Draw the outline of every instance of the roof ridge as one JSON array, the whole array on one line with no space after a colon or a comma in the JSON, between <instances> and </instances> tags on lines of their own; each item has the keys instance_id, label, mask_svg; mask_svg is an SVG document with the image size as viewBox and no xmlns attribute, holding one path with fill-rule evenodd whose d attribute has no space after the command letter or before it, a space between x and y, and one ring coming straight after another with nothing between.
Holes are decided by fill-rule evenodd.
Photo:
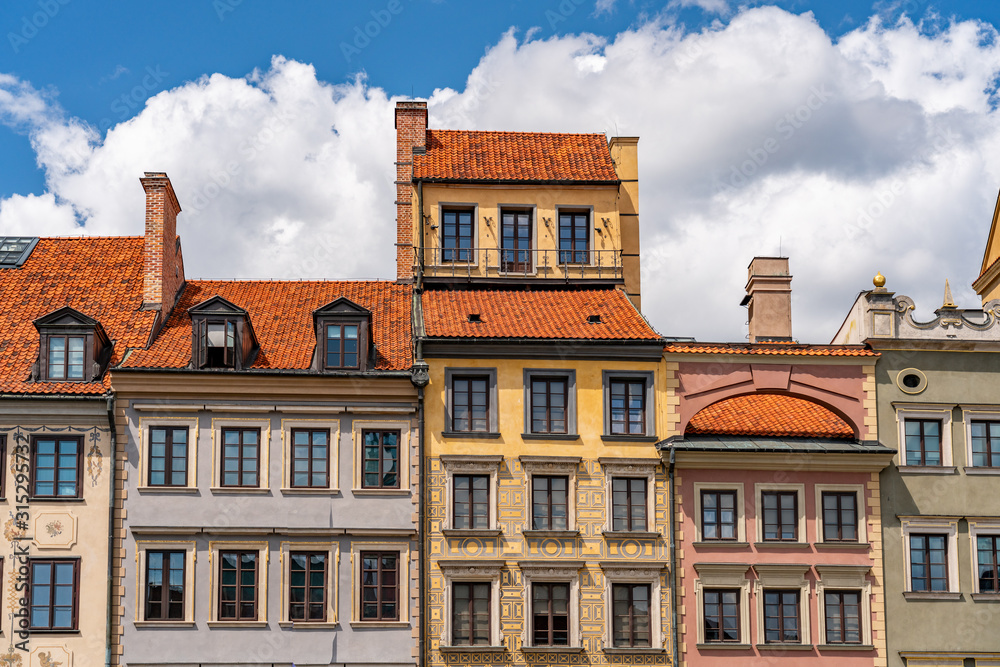
<instances>
[{"instance_id":1,"label":"roof ridge","mask_svg":"<svg viewBox=\"0 0 1000 667\"><path fill-rule=\"evenodd\" d=\"M539 131L499 130L459 130L434 128L426 130L429 132L451 132L455 133L496 134L523 135L567 136L572 137L586 136L587 137L602 137L606 138L606 133L602 132L543 132Z\"/></svg>"}]
</instances>

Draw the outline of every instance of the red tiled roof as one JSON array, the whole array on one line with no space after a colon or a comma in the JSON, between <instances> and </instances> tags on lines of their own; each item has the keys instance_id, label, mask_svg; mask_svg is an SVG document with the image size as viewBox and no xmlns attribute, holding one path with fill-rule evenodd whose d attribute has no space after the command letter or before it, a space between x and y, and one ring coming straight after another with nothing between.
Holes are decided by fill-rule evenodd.
<instances>
[{"instance_id":1,"label":"red tiled roof","mask_svg":"<svg viewBox=\"0 0 1000 667\"><path fill-rule=\"evenodd\" d=\"M768 394L751 394L722 400L699 411L689 422L685 432L689 435L732 435L774 437L802 437L853 438L853 430L843 419L823 406L807 400L786 395Z\"/></svg>"},{"instance_id":2,"label":"red tiled roof","mask_svg":"<svg viewBox=\"0 0 1000 667\"><path fill-rule=\"evenodd\" d=\"M411 287L387 281L189 281L168 321L148 350L135 351L122 366L128 368L183 368L188 366L191 356L191 321L186 309L217 295L247 310L261 350L250 369L309 370L316 339L312 312L342 296L371 311L373 336L376 348L376 370L403 370L411 368Z\"/></svg>"},{"instance_id":3,"label":"red tiled roof","mask_svg":"<svg viewBox=\"0 0 1000 667\"><path fill-rule=\"evenodd\" d=\"M443 180L609 182L618 180L606 138L600 134L562 134L558 133L427 130L426 155L414 155L414 178Z\"/></svg>"},{"instance_id":4,"label":"red tiled roof","mask_svg":"<svg viewBox=\"0 0 1000 667\"><path fill-rule=\"evenodd\" d=\"M850 346L810 345L794 343L733 344L727 343L684 343L672 342L665 345L665 351L669 353L733 354L746 355L834 356L878 357L878 353L860 345Z\"/></svg>"},{"instance_id":5,"label":"red tiled roof","mask_svg":"<svg viewBox=\"0 0 1000 667\"><path fill-rule=\"evenodd\" d=\"M0 269L0 392L19 394L103 394L110 386L108 375L96 382L28 382L30 371L39 354L39 333L32 323L35 319L65 306L69 306L100 322L108 336L114 343L111 365L119 362L127 349L145 345L155 318L155 311L141 311L143 282L142 273L144 240L140 237L80 237L76 238L41 238L22 267Z\"/></svg>"},{"instance_id":6,"label":"red tiled roof","mask_svg":"<svg viewBox=\"0 0 1000 667\"><path fill-rule=\"evenodd\" d=\"M538 291L495 290L471 291L425 291L422 296L423 313L426 336L433 338L506 338L551 339L646 340L658 340L659 336L636 310L623 292L617 289L561 291L554 290ZM588 323L588 316L600 315L600 323ZM479 314L481 322L469 322L469 314Z\"/></svg>"}]
</instances>

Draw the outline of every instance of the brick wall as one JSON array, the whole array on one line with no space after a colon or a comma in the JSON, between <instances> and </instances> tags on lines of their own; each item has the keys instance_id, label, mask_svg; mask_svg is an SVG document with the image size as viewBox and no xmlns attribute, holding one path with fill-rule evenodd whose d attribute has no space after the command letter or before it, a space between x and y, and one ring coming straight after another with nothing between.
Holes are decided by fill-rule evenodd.
<instances>
[{"instance_id":1,"label":"brick wall","mask_svg":"<svg viewBox=\"0 0 1000 667\"><path fill-rule=\"evenodd\" d=\"M415 237L413 227L414 214L413 209L414 189L412 185L413 161L413 148L426 148L427 112L426 101L401 101L396 103L395 116L395 126L397 134L396 172L397 246L397 281L411 281L413 277L414 253Z\"/></svg>"},{"instance_id":2,"label":"brick wall","mask_svg":"<svg viewBox=\"0 0 1000 667\"><path fill-rule=\"evenodd\" d=\"M178 291L184 283L183 263L176 231L176 218L181 209L169 179L165 173L147 172L141 181L146 193L143 304L143 308L160 309L164 318L173 306Z\"/></svg>"}]
</instances>

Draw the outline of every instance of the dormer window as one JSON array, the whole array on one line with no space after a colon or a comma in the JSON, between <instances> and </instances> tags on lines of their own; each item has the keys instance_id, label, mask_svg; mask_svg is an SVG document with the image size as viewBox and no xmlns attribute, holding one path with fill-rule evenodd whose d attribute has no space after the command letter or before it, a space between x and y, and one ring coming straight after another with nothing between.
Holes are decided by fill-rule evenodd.
<instances>
[{"instance_id":1,"label":"dormer window","mask_svg":"<svg viewBox=\"0 0 1000 667\"><path fill-rule=\"evenodd\" d=\"M40 352L35 376L42 381L79 382L90 382L100 377L111 355L111 344L99 322L70 307L65 307L33 321L39 333Z\"/></svg>"},{"instance_id":2,"label":"dormer window","mask_svg":"<svg viewBox=\"0 0 1000 667\"><path fill-rule=\"evenodd\" d=\"M192 365L196 368L212 368L242 370L250 366L258 350L258 344L247 311L219 296L215 296L188 309L192 322Z\"/></svg>"},{"instance_id":3,"label":"dormer window","mask_svg":"<svg viewBox=\"0 0 1000 667\"><path fill-rule=\"evenodd\" d=\"M313 313L317 332L317 352L315 356L314 370L363 370L367 370L371 357L370 328L371 312L345 298L340 298L318 309Z\"/></svg>"}]
</instances>

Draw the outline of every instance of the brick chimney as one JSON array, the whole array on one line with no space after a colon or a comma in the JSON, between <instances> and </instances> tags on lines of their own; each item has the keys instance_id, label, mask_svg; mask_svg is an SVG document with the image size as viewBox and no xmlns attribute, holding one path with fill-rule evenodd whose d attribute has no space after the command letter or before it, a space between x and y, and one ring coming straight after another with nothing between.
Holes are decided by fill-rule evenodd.
<instances>
[{"instance_id":1,"label":"brick chimney","mask_svg":"<svg viewBox=\"0 0 1000 667\"><path fill-rule=\"evenodd\" d=\"M740 305L748 306L749 328L750 343L771 342L792 342L791 311L791 279L788 258L768 257L755 257L749 266L746 289L747 293Z\"/></svg>"},{"instance_id":2,"label":"brick chimney","mask_svg":"<svg viewBox=\"0 0 1000 667\"><path fill-rule=\"evenodd\" d=\"M411 282L413 278L414 252L414 223L417 218L414 209L415 192L412 184L413 168L413 157L415 153L422 153L426 150L427 106L425 101L397 101L395 111L395 126L397 133L396 176L397 236L397 281Z\"/></svg>"},{"instance_id":3,"label":"brick chimney","mask_svg":"<svg viewBox=\"0 0 1000 667\"><path fill-rule=\"evenodd\" d=\"M144 177L140 179L146 194L145 232L144 255L143 309L159 310L163 321L174 305L178 293L185 281L180 242L176 232L176 218L181 209L168 176L161 172L145 172Z\"/></svg>"}]
</instances>

